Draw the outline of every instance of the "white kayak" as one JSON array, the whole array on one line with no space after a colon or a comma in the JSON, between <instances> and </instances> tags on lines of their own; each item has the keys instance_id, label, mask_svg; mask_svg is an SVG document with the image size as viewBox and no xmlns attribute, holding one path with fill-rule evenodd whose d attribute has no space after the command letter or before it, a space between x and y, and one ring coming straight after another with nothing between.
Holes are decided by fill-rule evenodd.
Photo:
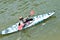
<instances>
[{"instance_id":1,"label":"white kayak","mask_svg":"<svg viewBox=\"0 0 60 40\"><path fill-rule=\"evenodd\" d=\"M31 27L36 24L52 16L55 12L49 12L51 13L41 14L43 15L38 15L33 17L33 20L30 24L26 25L25 26L22 30L27 28L30 27ZM8 34L13 33L18 31L18 26L19 22L11 26L6 29L1 31L0 34L5 35L3 34Z\"/></svg>"}]
</instances>

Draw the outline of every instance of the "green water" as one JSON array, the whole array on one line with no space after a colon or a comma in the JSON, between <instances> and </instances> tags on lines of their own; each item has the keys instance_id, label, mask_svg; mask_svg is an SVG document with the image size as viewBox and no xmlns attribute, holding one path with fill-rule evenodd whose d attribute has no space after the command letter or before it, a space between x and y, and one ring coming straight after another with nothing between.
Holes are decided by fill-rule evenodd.
<instances>
[{"instance_id":1,"label":"green water","mask_svg":"<svg viewBox=\"0 0 60 40\"><path fill-rule=\"evenodd\" d=\"M0 40L60 40L60 17L59 19L60 15L60 0L0 0L0 31L7 28L8 27L16 23L17 21L18 23L18 20L19 16L23 15L21 16L26 17L28 15L29 15L30 10L34 10L35 11L35 15L47 13L51 11L55 10L56 13L50 18L45 21L43 21L43 22L36 25L30 28L20 31L19 32L8 35L3 35L5 36L0 35Z\"/></svg>"}]
</instances>

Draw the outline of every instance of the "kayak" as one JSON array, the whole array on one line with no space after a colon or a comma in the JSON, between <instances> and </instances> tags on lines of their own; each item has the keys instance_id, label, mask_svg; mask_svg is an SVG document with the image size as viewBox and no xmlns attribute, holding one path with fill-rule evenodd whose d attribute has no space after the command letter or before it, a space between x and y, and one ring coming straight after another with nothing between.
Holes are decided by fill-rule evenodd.
<instances>
[{"instance_id":1,"label":"kayak","mask_svg":"<svg viewBox=\"0 0 60 40\"><path fill-rule=\"evenodd\" d=\"M33 19L31 23L24 25L26 26L21 29L21 30L25 29L29 27L31 27L36 24L43 21L44 20L50 17L54 14L56 13L54 12L50 12L45 14L35 16L31 18ZM1 31L0 34L4 35L7 34L13 33L19 31L18 28L19 21L18 23L17 21L17 23L9 27L8 28Z\"/></svg>"}]
</instances>

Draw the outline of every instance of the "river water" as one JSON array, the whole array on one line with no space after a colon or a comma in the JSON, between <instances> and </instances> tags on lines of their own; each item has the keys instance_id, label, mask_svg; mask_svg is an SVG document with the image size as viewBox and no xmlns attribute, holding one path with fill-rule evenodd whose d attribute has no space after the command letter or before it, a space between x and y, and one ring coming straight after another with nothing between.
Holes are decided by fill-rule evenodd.
<instances>
[{"instance_id":1,"label":"river water","mask_svg":"<svg viewBox=\"0 0 60 40\"><path fill-rule=\"evenodd\" d=\"M29 15L30 11L30 10L34 10L35 11L35 15L37 15L47 13L51 11L55 10L55 14L50 18L44 21L43 22L31 27L26 29L12 34L6 35L0 35L0 40L60 40L60 17L59 19L60 15L60 7L59 9L60 4L60 0L0 0L0 30L1 32L4 28L5 29L10 26L18 22L19 20L18 21L19 16L27 17L25 16Z\"/></svg>"}]
</instances>

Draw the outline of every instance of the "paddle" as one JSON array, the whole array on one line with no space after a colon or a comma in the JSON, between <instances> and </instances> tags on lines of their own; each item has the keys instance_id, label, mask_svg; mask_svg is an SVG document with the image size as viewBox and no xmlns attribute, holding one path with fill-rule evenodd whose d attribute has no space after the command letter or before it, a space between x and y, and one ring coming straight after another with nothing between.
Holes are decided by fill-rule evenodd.
<instances>
[{"instance_id":1,"label":"paddle","mask_svg":"<svg viewBox=\"0 0 60 40\"><path fill-rule=\"evenodd\" d=\"M35 13L35 11L33 10L31 10L29 16L27 17L33 16Z\"/></svg>"},{"instance_id":2,"label":"paddle","mask_svg":"<svg viewBox=\"0 0 60 40\"><path fill-rule=\"evenodd\" d=\"M35 11L33 10L31 10L29 15L28 16L24 18L24 20L34 15L35 13Z\"/></svg>"}]
</instances>

